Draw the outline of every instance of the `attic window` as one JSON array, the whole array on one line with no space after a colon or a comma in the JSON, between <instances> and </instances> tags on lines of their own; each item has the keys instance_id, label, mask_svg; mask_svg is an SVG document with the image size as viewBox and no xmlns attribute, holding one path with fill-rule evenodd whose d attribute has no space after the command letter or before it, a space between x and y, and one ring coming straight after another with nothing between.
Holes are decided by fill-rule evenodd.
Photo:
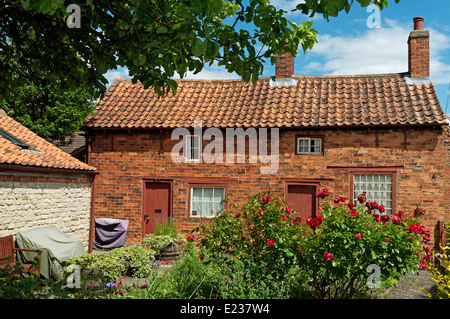
<instances>
[{"instance_id":1,"label":"attic window","mask_svg":"<svg viewBox=\"0 0 450 319\"><path fill-rule=\"evenodd\" d=\"M0 128L0 136L1 136L15 145L16 145L22 148L23 149L29 149L29 145L25 143L9 133Z\"/></svg>"},{"instance_id":2,"label":"attic window","mask_svg":"<svg viewBox=\"0 0 450 319\"><path fill-rule=\"evenodd\" d=\"M200 144L200 136L198 135L188 135L186 141L186 161L189 162L199 162L200 160L201 153Z\"/></svg>"},{"instance_id":3,"label":"attic window","mask_svg":"<svg viewBox=\"0 0 450 319\"><path fill-rule=\"evenodd\" d=\"M299 155L323 155L323 137L321 136L297 136L296 139L296 154Z\"/></svg>"}]
</instances>

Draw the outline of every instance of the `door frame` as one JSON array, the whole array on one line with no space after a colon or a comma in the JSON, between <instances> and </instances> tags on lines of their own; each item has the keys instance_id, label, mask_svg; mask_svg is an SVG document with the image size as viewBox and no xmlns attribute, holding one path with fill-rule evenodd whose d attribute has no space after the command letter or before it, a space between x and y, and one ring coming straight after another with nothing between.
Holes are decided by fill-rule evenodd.
<instances>
[{"instance_id":1,"label":"door frame","mask_svg":"<svg viewBox=\"0 0 450 319\"><path fill-rule=\"evenodd\" d=\"M143 239L145 235L145 229L144 222L145 190L146 183L153 183L170 184L169 191L169 210L168 217L169 219L173 218L173 178L142 178L142 187L141 210L140 218L141 230L141 235Z\"/></svg>"},{"instance_id":2,"label":"door frame","mask_svg":"<svg viewBox=\"0 0 450 319\"><path fill-rule=\"evenodd\" d=\"M318 193L320 189L320 182L324 180L317 180L297 179L286 179L284 180L285 184L285 200L287 203L288 190L289 186L297 186L295 185L302 186L314 186L315 188L315 192ZM316 196L315 201L315 208L314 217L319 211L319 200Z\"/></svg>"}]
</instances>

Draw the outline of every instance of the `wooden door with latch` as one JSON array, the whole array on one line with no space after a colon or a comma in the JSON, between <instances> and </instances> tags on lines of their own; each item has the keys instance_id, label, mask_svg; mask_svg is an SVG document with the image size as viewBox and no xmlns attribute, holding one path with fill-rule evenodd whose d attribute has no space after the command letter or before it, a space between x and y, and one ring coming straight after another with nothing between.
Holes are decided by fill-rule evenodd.
<instances>
[{"instance_id":1,"label":"wooden door with latch","mask_svg":"<svg viewBox=\"0 0 450 319\"><path fill-rule=\"evenodd\" d=\"M170 216L171 182L145 182L144 185L143 200L142 223L143 236L153 233L158 223L163 223L167 222Z\"/></svg>"}]
</instances>

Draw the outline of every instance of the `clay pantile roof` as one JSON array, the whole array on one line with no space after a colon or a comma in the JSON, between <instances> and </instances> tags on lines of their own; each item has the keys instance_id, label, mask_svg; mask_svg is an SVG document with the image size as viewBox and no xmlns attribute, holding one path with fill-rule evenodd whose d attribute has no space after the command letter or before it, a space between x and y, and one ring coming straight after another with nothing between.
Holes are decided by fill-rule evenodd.
<instances>
[{"instance_id":1,"label":"clay pantile roof","mask_svg":"<svg viewBox=\"0 0 450 319\"><path fill-rule=\"evenodd\" d=\"M254 85L238 80L178 80L178 93L174 96L170 94L163 98L158 98L152 87L144 91L142 84L132 84L130 80L116 79L111 86L92 114L84 123L86 128L100 128L104 129L123 128L129 129L193 127L194 120L202 120L202 127L274 127L285 128L375 126L447 124L433 84L409 85L405 82L404 74L385 74L381 75L347 76L295 76L296 85L275 87L270 84L272 78L262 78Z\"/></svg>"},{"instance_id":2,"label":"clay pantile roof","mask_svg":"<svg viewBox=\"0 0 450 319\"><path fill-rule=\"evenodd\" d=\"M63 144L59 141L54 141L53 144L58 147L62 149L66 152L70 154L81 149L85 147L85 140L84 133L82 132L76 132L70 137L72 138L68 137L65 140L66 145L60 145Z\"/></svg>"},{"instance_id":3,"label":"clay pantile roof","mask_svg":"<svg viewBox=\"0 0 450 319\"><path fill-rule=\"evenodd\" d=\"M25 167L33 167L59 169L89 171L94 172L96 169L78 160L34 133L10 117L2 110L0 110L0 164L19 165Z\"/></svg>"}]
</instances>

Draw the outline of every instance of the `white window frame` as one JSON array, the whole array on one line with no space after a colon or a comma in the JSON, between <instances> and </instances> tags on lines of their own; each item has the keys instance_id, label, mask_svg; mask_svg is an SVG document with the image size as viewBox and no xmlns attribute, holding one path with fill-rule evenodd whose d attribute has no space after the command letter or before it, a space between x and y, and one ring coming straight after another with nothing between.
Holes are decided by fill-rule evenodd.
<instances>
[{"instance_id":1,"label":"white window frame","mask_svg":"<svg viewBox=\"0 0 450 319\"><path fill-rule=\"evenodd\" d=\"M200 162L201 160L201 153L202 149L200 144L201 140L199 135L187 135L186 137L185 158L186 162ZM193 138L198 140L198 146L192 145ZM195 150L197 150L197 154L195 154Z\"/></svg>"},{"instance_id":2,"label":"white window frame","mask_svg":"<svg viewBox=\"0 0 450 319\"><path fill-rule=\"evenodd\" d=\"M189 213L190 217L204 217L208 218L217 216L217 212L218 214L224 207L223 199L224 200L225 199L226 187L222 186L191 186L190 195L190 204ZM201 200L196 202L197 203L203 204L207 203L214 204L219 204L220 208L218 211L210 212L206 214L202 211L198 212L194 215L192 214L195 202L194 204L194 189L202 189L202 193ZM207 189L211 189L213 190L212 201L205 201L204 198L204 190ZM215 201L214 193L215 189L221 189L223 192L223 196L220 201Z\"/></svg>"},{"instance_id":3,"label":"white window frame","mask_svg":"<svg viewBox=\"0 0 450 319\"><path fill-rule=\"evenodd\" d=\"M323 147L322 138L318 137L297 137L297 145L296 143L297 150L297 154L315 154L319 155L322 154L323 150ZM307 149L309 151L305 152L300 151L300 140L306 141L308 142ZM317 141L319 142L319 152L313 151L312 153L311 148L311 141L314 140L314 144L318 142ZM315 148L318 145L314 145L314 150Z\"/></svg>"},{"instance_id":4,"label":"white window frame","mask_svg":"<svg viewBox=\"0 0 450 319\"><path fill-rule=\"evenodd\" d=\"M381 205L385 206L385 211L382 215L388 215L392 216L395 206L394 199L395 201L394 192L395 192L394 187L395 183L394 182L395 175L387 173L369 173L359 172L353 174L353 200L355 205L359 205L358 199L358 195L365 191L367 201L374 201ZM386 182L386 176L390 176L390 182ZM371 181L367 181L369 176L370 176ZM381 197L388 197L384 198Z\"/></svg>"}]
</instances>

